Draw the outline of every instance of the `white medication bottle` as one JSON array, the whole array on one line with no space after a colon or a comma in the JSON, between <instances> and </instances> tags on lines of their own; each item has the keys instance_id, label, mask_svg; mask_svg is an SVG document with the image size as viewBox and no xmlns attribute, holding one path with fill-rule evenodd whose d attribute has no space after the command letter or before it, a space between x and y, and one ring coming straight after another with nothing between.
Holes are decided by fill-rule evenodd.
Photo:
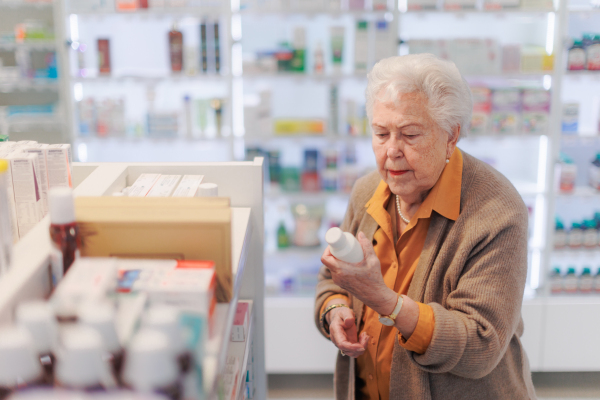
<instances>
[{"instance_id":1,"label":"white medication bottle","mask_svg":"<svg viewBox=\"0 0 600 400\"><path fill-rule=\"evenodd\" d=\"M20 390L32 388L43 384L43 371L34 350L34 340L27 330L21 327L16 327L10 326L0 328L0 398L5 399L12 393Z\"/></svg>"},{"instance_id":2,"label":"white medication bottle","mask_svg":"<svg viewBox=\"0 0 600 400\"><path fill-rule=\"evenodd\" d=\"M583 271L579 279L579 289L581 293L583 293L588 294L592 292L594 280L591 274L591 267L587 266L583 268Z\"/></svg>"},{"instance_id":3,"label":"white medication bottle","mask_svg":"<svg viewBox=\"0 0 600 400\"><path fill-rule=\"evenodd\" d=\"M330 245L330 250L333 256L342 261L353 263L357 263L363 260L364 256L361 245L353 235L347 232L343 232L340 228L335 227L328 230L325 236L326 242Z\"/></svg>"},{"instance_id":4,"label":"white medication bottle","mask_svg":"<svg viewBox=\"0 0 600 400\"><path fill-rule=\"evenodd\" d=\"M578 278L575 271L575 267L571 265L568 269L567 273L564 278L564 291L569 294L574 294L578 292Z\"/></svg>"},{"instance_id":5,"label":"white medication bottle","mask_svg":"<svg viewBox=\"0 0 600 400\"><path fill-rule=\"evenodd\" d=\"M597 293L595 294L600 294L600 267L598 267L597 271L593 278L593 292Z\"/></svg>"},{"instance_id":6,"label":"white medication bottle","mask_svg":"<svg viewBox=\"0 0 600 400\"><path fill-rule=\"evenodd\" d=\"M558 294L562 293L563 289L563 284L559 266L558 268L556 265L551 272L550 281L550 289L552 294Z\"/></svg>"},{"instance_id":7,"label":"white medication bottle","mask_svg":"<svg viewBox=\"0 0 600 400\"><path fill-rule=\"evenodd\" d=\"M43 368L45 381L49 386L53 385L54 379L54 368L56 363L55 352L58 341L58 326L53 308L49 302L39 301L30 301L19 304L16 309L15 316L16 321L19 326L23 327L29 331L34 340L34 348L38 355L40 363Z\"/></svg>"},{"instance_id":8,"label":"white medication bottle","mask_svg":"<svg viewBox=\"0 0 600 400\"><path fill-rule=\"evenodd\" d=\"M123 374L123 381L127 387L139 393L147 394L148 393L161 394L172 400L177 400L181 399L182 390L179 378L179 371L168 336L160 331L148 328L142 328L132 339L127 350Z\"/></svg>"}]
</instances>

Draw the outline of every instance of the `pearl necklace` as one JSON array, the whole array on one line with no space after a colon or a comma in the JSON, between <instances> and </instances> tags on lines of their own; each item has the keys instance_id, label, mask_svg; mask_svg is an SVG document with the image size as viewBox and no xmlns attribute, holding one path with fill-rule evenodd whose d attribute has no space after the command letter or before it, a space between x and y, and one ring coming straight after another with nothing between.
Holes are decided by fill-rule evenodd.
<instances>
[{"instance_id":1,"label":"pearl necklace","mask_svg":"<svg viewBox=\"0 0 600 400\"><path fill-rule=\"evenodd\" d=\"M399 215L403 221L407 224L411 223L410 222L410 220L405 217L404 216L401 211L400 203L399 198L396 194L396 202L397 208Z\"/></svg>"}]
</instances>

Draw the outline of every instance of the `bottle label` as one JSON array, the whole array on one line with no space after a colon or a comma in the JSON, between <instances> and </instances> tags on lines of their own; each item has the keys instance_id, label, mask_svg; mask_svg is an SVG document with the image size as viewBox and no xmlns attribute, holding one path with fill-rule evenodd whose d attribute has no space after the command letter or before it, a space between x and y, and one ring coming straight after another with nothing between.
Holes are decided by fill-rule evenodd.
<instances>
[{"instance_id":1,"label":"bottle label","mask_svg":"<svg viewBox=\"0 0 600 400\"><path fill-rule=\"evenodd\" d=\"M582 232L579 230L572 230L569 235L569 246L575 248L577 248L581 246L583 238Z\"/></svg>"},{"instance_id":2,"label":"bottle label","mask_svg":"<svg viewBox=\"0 0 600 400\"><path fill-rule=\"evenodd\" d=\"M583 243L585 247L591 248L596 247L598 239L598 235L596 230L594 229L589 229L584 233L583 238Z\"/></svg>"},{"instance_id":3,"label":"bottle label","mask_svg":"<svg viewBox=\"0 0 600 400\"><path fill-rule=\"evenodd\" d=\"M559 248L563 248L566 246L567 242L567 237L566 232L563 231L565 230L556 230L554 236L554 247L558 249Z\"/></svg>"},{"instance_id":4,"label":"bottle label","mask_svg":"<svg viewBox=\"0 0 600 400\"><path fill-rule=\"evenodd\" d=\"M574 48L569 50L568 57L568 70L583 70L585 67L585 63L586 55L584 50L580 48Z\"/></svg>"}]
</instances>

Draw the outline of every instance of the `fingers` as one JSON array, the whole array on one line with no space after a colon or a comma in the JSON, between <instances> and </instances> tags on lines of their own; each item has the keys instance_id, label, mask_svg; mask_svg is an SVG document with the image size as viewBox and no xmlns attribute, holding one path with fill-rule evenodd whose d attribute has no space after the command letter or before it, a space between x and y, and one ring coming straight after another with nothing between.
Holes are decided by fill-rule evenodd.
<instances>
[{"instance_id":1,"label":"fingers","mask_svg":"<svg viewBox=\"0 0 600 400\"><path fill-rule=\"evenodd\" d=\"M368 343L371 338L366 332L362 332L359 338L359 343L366 349L368 345Z\"/></svg>"},{"instance_id":2,"label":"fingers","mask_svg":"<svg viewBox=\"0 0 600 400\"><path fill-rule=\"evenodd\" d=\"M321 262L326 266L333 272L337 271L339 269L338 264L338 260L331 254L329 246L327 246L321 258Z\"/></svg>"},{"instance_id":3,"label":"fingers","mask_svg":"<svg viewBox=\"0 0 600 400\"><path fill-rule=\"evenodd\" d=\"M366 259L370 256L376 256L372 242L367 238L365 234L361 231L357 236L357 238L361 246Z\"/></svg>"}]
</instances>

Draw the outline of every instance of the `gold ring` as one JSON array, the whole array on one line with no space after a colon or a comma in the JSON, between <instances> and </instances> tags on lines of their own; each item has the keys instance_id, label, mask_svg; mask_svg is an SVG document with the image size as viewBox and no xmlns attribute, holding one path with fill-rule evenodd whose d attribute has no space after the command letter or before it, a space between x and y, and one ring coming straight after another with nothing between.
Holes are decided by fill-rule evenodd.
<instances>
[{"instance_id":1,"label":"gold ring","mask_svg":"<svg viewBox=\"0 0 600 400\"><path fill-rule=\"evenodd\" d=\"M346 356L346 355L341 349L340 352L341 352L342 356Z\"/></svg>"}]
</instances>

